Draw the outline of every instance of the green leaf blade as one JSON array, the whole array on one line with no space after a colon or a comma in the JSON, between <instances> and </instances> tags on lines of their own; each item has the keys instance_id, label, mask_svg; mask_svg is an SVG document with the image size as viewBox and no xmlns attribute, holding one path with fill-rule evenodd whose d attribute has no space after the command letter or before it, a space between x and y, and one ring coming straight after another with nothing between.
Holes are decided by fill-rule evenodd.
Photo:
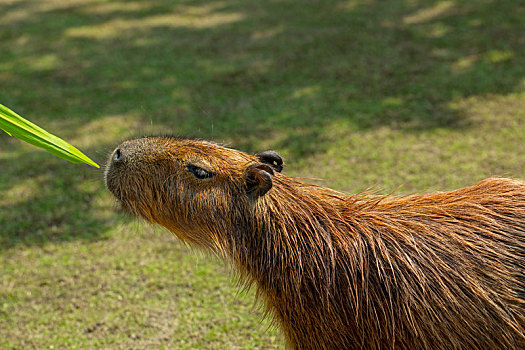
<instances>
[{"instance_id":1,"label":"green leaf blade","mask_svg":"<svg viewBox=\"0 0 525 350\"><path fill-rule=\"evenodd\" d=\"M48 132L35 124L23 118L8 108L0 104L0 128L10 135L41 148L59 157L76 164L81 163L86 163L99 169L99 165L93 161L76 148L70 144L56 136Z\"/></svg>"}]
</instances>

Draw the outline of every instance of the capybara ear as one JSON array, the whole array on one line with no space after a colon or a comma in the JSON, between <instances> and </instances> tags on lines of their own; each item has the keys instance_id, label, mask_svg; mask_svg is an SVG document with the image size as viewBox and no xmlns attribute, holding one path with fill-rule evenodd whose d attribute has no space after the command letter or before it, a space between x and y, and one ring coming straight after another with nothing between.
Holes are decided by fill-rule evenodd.
<instances>
[{"instance_id":1,"label":"capybara ear","mask_svg":"<svg viewBox=\"0 0 525 350\"><path fill-rule=\"evenodd\" d=\"M256 154L257 159L263 163L268 164L277 172L281 172L283 168L283 160L281 156L276 152L274 151L265 151Z\"/></svg>"},{"instance_id":2,"label":"capybara ear","mask_svg":"<svg viewBox=\"0 0 525 350\"><path fill-rule=\"evenodd\" d=\"M272 185L272 177L274 174L273 168L266 164L257 163L249 166L246 170L245 176L246 182L246 190L248 194L256 198L264 195L271 189Z\"/></svg>"}]
</instances>

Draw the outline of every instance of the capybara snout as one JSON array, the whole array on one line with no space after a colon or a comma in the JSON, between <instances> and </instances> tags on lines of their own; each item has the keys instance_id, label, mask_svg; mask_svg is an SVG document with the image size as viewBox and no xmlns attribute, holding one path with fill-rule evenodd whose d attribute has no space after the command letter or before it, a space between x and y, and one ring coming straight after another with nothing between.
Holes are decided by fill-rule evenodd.
<instances>
[{"instance_id":1,"label":"capybara snout","mask_svg":"<svg viewBox=\"0 0 525 350\"><path fill-rule=\"evenodd\" d=\"M162 160L167 158L166 149L159 143L153 142L146 138L131 140L123 142L113 151L108 160L106 165L105 178L106 186L121 202L126 209L136 208L137 201L144 199L152 200L146 196L151 194L157 184L153 176L156 173L168 173L172 164ZM136 214L140 213L132 210Z\"/></svg>"}]
</instances>

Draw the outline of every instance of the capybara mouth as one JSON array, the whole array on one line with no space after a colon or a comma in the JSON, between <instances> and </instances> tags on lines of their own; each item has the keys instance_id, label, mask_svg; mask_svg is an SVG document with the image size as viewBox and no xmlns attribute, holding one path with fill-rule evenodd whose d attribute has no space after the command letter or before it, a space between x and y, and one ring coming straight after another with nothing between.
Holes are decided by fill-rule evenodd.
<instances>
[{"instance_id":1,"label":"capybara mouth","mask_svg":"<svg viewBox=\"0 0 525 350\"><path fill-rule=\"evenodd\" d=\"M133 198L133 193L128 193L122 189L126 187L122 180L118 174L112 174L111 170L107 172L106 179L106 186L116 199L117 206L117 210L124 213L133 215L137 215L142 216L140 211L138 209L140 206L138 198Z\"/></svg>"},{"instance_id":2,"label":"capybara mouth","mask_svg":"<svg viewBox=\"0 0 525 350\"><path fill-rule=\"evenodd\" d=\"M106 187L113 195L116 200L118 210L123 212L133 214L132 209L128 202L128 198L126 197L121 189L122 185L119 180L117 176L113 175L109 175L111 171L106 171L105 177L105 181Z\"/></svg>"}]
</instances>

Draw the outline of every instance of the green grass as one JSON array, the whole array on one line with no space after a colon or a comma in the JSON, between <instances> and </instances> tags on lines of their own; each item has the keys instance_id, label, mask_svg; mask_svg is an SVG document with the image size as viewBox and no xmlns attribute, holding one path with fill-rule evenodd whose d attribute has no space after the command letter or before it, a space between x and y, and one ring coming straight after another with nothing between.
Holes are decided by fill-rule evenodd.
<instances>
[{"instance_id":1,"label":"green grass","mask_svg":"<svg viewBox=\"0 0 525 350\"><path fill-rule=\"evenodd\" d=\"M400 192L453 189L494 174L525 178L525 7L515 0L443 1L414 0L284 1L204 1L0 0L0 102L80 148L100 165L120 140L145 134L170 133L212 139L249 152L274 149L284 155L289 175L323 179L314 182L351 193L375 186L387 193L402 185ZM283 348L282 338L253 304L253 292L240 293L223 263L180 245L170 233L130 220L115 212L112 198L104 188L100 169L74 165L0 133L0 348L218 348Z\"/></svg>"}]
</instances>

